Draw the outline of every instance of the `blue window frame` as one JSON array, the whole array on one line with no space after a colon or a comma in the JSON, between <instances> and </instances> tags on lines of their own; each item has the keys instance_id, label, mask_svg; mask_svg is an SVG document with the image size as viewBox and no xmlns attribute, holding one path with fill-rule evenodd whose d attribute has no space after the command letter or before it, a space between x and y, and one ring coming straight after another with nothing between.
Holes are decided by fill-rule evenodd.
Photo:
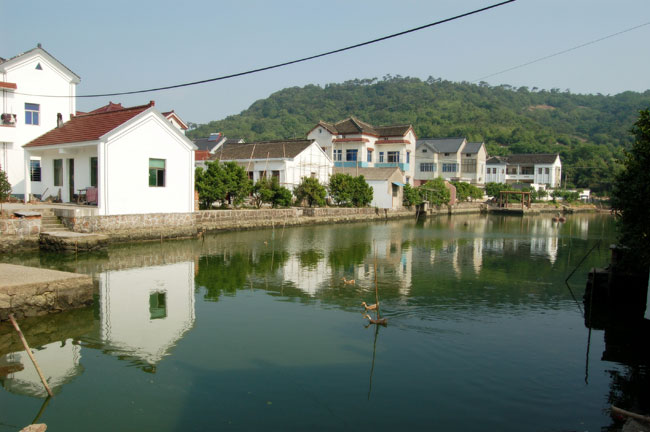
<instances>
[{"instance_id":1,"label":"blue window frame","mask_svg":"<svg viewBox=\"0 0 650 432\"><path fill-rule=\"evenodd\" d=\"M346 161L357 161L358 150L356 149L347 149L346 152Z\"/></svg>"},{"instance_id":2,"label":"blue window frame","mask_svg":"<svg viewBox=\"0 0 650 432\"><path fill-rule=\"evenodd\" d=\"M379 152L379 162L382 163L384 162L384 152Z\"/></svg>"},{"instance_id":3,"label":"blue window frame","mask_svg":"<svg viewBox=\"0 0 650 432\"><path fill-rule=\"evenodd\" d=\"M372 152L371 150L367 150L367 162L371 163L372 161Z\"/></svg>"},{"instance_id":4,"label":"blue window frame","mask_svg":"<svg viewBox=\"0 0 650 432\"><path fill-rule=\"evenodd\" d=\"M39 125L39 121L40 105L31 103L25 103L25 124Z\"/></svg>"},{"instance_id":5,"label":"blue window frame","mask_svg":"<svg viewBox=\"0 0 650 432\"><path fill-rule=\"evenodd\" d=\"M407 152L406 155L406 163L410 163L410 152Z\"/></svg>"},{"instance_id":6,"label":"blue window frame","mask_svg":"<svg viewBox=\"0 0 650 432\"><path fill-rule=\"evenodd\" d=\"M436 167L435 163L426 162L424 163L420 163L420 171L423 172L434 172L436 171Z\"/></svg>"},{"instance_id":7,"label":"blue window frame","mask_svg":"<svg viewBox=\"0 0 650 432\"><path fill-rule=\"evenodd\" d=\"M442 171L445 172L457 172L457 163L443 163L442 167Z\"/></svg>"},{"instance_id":8,"label":"blue window frame","mask_svg":"<svg viewBox=\"0 0 650 432\"><path fill-rule=\"evenodd\" d=\"M398 151L391 151L387 152L387 161L390 163L399 163L400 161L400 152Z\"/></svg>"}]
</instances>

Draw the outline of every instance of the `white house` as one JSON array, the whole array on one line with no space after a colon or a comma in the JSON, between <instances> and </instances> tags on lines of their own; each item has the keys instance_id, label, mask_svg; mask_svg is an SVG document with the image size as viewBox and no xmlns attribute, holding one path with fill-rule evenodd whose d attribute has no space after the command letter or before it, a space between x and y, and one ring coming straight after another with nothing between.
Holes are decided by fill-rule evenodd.
<instances>
[{"instance_id":1,"label":"white house","mask_svg":"<svg viewBox=\"0 0 650 432\"><path fill-rule=\"evenodd\" d=\"M146 105L91 114L78 115L25 145L25 173L29 174L29 159L35 157L41 158L41 186L44 195L60 196L63 202L76 202L85 195L88 201L97 202L97 215L137 214L150 213L181 213L194 211L194 145L185 135L157 110L153 101ZM30 183L26 183L26 198L31 192Z\"/></svg>"},{"instance_id":2,"label":"white house","mask_svg":"<svg viewBox=\"0 0 650 432\"><path fill-rule=\"evenodd\" d=\"M154 366L163 359L194 325L195 320L194 273L196 264L192 261L188 261L165 265L104 272L99 275L100 319L100 336L103 343L116 355L138 359Z\"/></svg>"},{"instance_id":3,"label":"white house","mask_svg":"<svg viewBox=\"0 0 650 432\"><path fill-rule=\"evenodd\" d=\"M513 155L502 157L491 157L487 163L487 171L486 178L488 182L505 183L509 184L514 183L542 184L552 188L560 188L562 170L562 166L559 154L513 154Z\"/></svg>"},{"instance_id":4,"label":"white house","mask_svg":"<svg viewBox=\"0 0 650 432\"><path fill-rule=\"evenodd\" d=\"M411 125L373 126L354 117L350 117L337 123L332 124L321 121L309 132L307 137L316 141L330 158L334 161L334 166L338 168L349 168L353 167L366 168L390 168L397 167L403 172L404 178L402 182L409 184L414 177L414 162L415 146L417 138Z\"/></svg>"},{"instance_id":5,"label":"white house","mask_svg":"<svg viewBox=\"0 0 650 432\"><path fill-rule=\"evenodd\" d=\"M31 191L39 195L45 187L41 180L40 161L37 155L31 161L31 169L26 172L24 168L25 162L23 145L57 126L57 118L66 120L76 113L76 85L81 81L77 75L43 49L39 43L37 47L7 60L0 58L0 168L6 172L12 187L12 194L22 196L25 192L25 177L32 180Z\"/></svg>"},{"instance_id":6,"label":"white house","mask_svg":"<svg viewBox=\"0 0 650 432\"><path fill-rule=\"evenodd\" d=\"M415 184L418 186L425 183L429 180L440 177L448 181L459 181L481 185L485 183L485 172L487 153L484 143L480 142L468 142L464 137L439 139L433 138L425 138L417 140L415 158Z\"/></svg>"},{"instance_id":7,"label":"white house","mask_svg":"<svg viewBox=\"0 0 650 432\"><path fill-rule=\"evenodd\" d=\"M270 178L276 177L281 185L292 190L300 183L303 177L315 177L322 184L327 184L331 175L333 165L332 161L318 144L311 140L282 140L278 141L267 141L246 143L224 144L214 153L213 160L230 161L236 162L246 170L250 179L255 182L264 177Z\"/></svg>"},{"instance_id":8,"label":"white house","mask_svg":"<svg viewBox=\"0 0 650 432\"><path fill-rule=\"evenodd\" d=\"M403 176L401 171L398 167L374 168L368 168L334 167L333 174L346 174L355 177L363 174L365 180L373 189L373 199L369 206L384 209L398 209L402 207L403 203L403 189L404 183L402 183Z\"/></svg>"}]
</instances>

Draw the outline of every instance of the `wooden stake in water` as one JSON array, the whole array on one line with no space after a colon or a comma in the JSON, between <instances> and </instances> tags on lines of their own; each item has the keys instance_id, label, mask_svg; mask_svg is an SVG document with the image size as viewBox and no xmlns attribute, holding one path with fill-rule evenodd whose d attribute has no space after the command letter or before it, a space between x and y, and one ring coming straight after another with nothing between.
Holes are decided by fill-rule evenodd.
<instances>
[{"instance_id":1,"label":"wooden stake in water","mask_svg":"<svg viewBox=\"0 0 650 432\"><path fill-rule=\"evenodd\" d=\"M33 355L23 334L14 318L13 314L9 314L9 318L18 334L27 353L32 361L43 384L49 396L53 397L53 394L47 383L41 370L37 363L35 358Z\"/></svg>"}]
</instances>

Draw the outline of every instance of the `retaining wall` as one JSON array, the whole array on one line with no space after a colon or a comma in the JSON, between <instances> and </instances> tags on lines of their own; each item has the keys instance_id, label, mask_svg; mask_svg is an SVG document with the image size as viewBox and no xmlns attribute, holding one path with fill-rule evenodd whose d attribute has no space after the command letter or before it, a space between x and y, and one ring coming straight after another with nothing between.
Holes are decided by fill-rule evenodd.
<instances>
[{"instance_id":1,"label":"retaining wall","mask_svg":"<svg viewBox=\"0 0 650 432\"><path fill-rule=\"evenodd\" d=\"M32 235L38 235L41 230L41 217L36 218L18 218L0 219L0 235L5 236L18 236L22 237Z\"/></svg>"}]
</instances>

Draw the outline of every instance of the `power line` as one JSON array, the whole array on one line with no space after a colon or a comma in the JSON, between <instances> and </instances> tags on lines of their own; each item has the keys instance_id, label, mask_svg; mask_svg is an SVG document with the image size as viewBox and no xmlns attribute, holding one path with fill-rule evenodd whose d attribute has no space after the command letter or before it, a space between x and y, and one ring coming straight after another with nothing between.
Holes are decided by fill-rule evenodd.
<instances>
[{"instance_id":1,"label":"power line","mask_svg":"<svg viewBox=\"0 0 650 432\"><path fill-rule=\"evenodd\" d=\"M488 78L526 66L563 54L573 51L586 46L591 45L604 40L626 33L639 28L650 24L650 22L647 22L600 38L570 48L542 57L536 59L522 64L505 69L501 71L490 74L477 79L471 82L478 82Z\"/></svg>"},{"instance_id":2,"label":"power line","mask_svg":"<svg viewBox=\"0 0 650 432\"><path fill-rule=\"evenodd\" d=\"M310 56L269 66L259 68L237 73L191 82L154 88L148 89L129 91L100 94L77 95L76 98L90 98L125 95L153 92L197 85L212 82L233 78L278 68L311 60L335 54L369 45L418 31L462 18L479 13L513 2L517 0L507 0L489 6L424 25L407 30L349 46ZM71 97L60 95L44 95L17 93L18 94L29 96L52 97Z\"/></svg>"}]
</instances>

